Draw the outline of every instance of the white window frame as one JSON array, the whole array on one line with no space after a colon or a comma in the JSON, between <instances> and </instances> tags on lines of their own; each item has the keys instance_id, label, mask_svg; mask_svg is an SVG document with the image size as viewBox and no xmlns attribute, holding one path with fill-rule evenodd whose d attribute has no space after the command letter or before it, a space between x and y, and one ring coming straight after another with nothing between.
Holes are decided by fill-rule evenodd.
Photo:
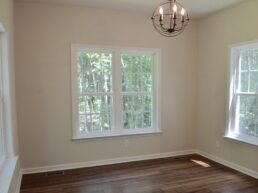
<instances>
[{"instance_id":1,"label":"white window frame","mask_svg":"<svg viewBox=\"0 0 258 193\"><path fill-rule=\"evenodd\" d=\"M227 116L227 127L225 135L226 138L228 138L242 142L258 146L258 137L251 136L240 133L237 131L238 129L235 125L235 120L238 115L237 114L237 96L254 96L258 97L258 93L247 93L238 91L238 86L239 74L238 72L240 68L240 64L239 60L240 52L242 49L249 48L247 49L254 48L258 48L258 40L250 42L246 42L238 44L231 45L229 48L229 63L228 88L228 95Z\"/></svg>"},{"instance_id":2,"label":"white window frame","mask_svg":"<svg viewBox=\"0 0 258 193\"><path fill-rule=\"evenodd\" d=\"M2 24L0 23L0 62L0 107L2 112L0 112L1 120L2 120L2 124L0 127L0 134L1 140L0 145L2 149L2 155L0 155L0 173L1 173L7 158L6 146L6 142L5 123L5 112L4 101L4 93L3 83L4 79L3 74L3 67L5 58L4 58L6 54L4 49L6 49L6 47L4 43L4 36L5 30Z\"/></svg>"},{"instance_id":3,"label":"white window frame","mask_svg":"<svg viewBox=\"0 0 258 193\"><path fill-rule=\"evenodd\" d=\"M161 133L160 126L160 109L159 100L161 96L159 88L159 81L161 69L161 49L145 48L136 48L118 47L102 46L94 45L72 44L71 47L71 68L72 90L72 108L73 130L73 135L72 139L84 139L104 137L126 136L129 135L152 134ZM83 134L79 132L78 120L78 104L77 81L77 51L82 50L92 52L96 51L97 52L113 52L113 73L112 71L113 97L114 108L113 117L113 130L105 132L94 133L88 134ZM121 70L121 57L123 53L148 54L153 54L153 67L152 71L153 83L152 95L153 99L152 120L152 128L140 129L123 129L122 116L122 97Z\"/></svg>"}]
</instances>

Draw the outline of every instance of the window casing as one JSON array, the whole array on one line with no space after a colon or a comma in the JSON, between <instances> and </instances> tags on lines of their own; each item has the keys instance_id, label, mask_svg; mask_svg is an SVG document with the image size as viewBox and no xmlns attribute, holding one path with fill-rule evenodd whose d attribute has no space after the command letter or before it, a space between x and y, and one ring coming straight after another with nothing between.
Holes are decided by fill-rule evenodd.
<instances>
[{"instance_id":1,"label":"window casing","mask_svg":"<svg viewBox=\"0 0 258 193\"><path fill-rule=\"evenodd\" d=\"M73 118L73 139L119 136L122 135L130 135L152 133L160 133L159 125L158 88L160 53L160 49L124 48L98 46L72 45L72 63L71 67L72 77Z\"/></svg>"},{"instance_id":2,"label":"window casing","mask_svg":"<svg viewBox=\"0 0 258 193\"><path fill-rule=\"evenodd\" d=\"M4 50L2 36L3 38L3 34L1 31L1 24L0 27L0 172L6 157L5 148L5 143L4 126L4 108L3 91L3 58Z\"/></svg>"},{"instance_id":3,"label":"window casing","mask_svg":"<svg viewBox=\"0 0 258 193\"><path fill-rule=\"evenodd\" d=\"M228 127L226 137L232 138L240 141L255 145L258 145L258 43L248 43L239 45L232 46L230 50L230 65L229 94L229 104L228 123Z\"/></svg>"}]
</instances>

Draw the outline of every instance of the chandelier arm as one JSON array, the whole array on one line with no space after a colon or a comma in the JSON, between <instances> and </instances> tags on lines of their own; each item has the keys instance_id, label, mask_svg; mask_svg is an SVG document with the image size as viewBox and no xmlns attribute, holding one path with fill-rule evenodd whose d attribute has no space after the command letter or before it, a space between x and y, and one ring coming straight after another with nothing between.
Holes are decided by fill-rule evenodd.
<instances>
[{"instance_id":1,"label":"chandelier arm","mask_svg":"<svg viewBox=\"0 0 258 193\"><path fill-rule=\"evenodd\" d=\"M163 32L167 32L167 28L166 30L163 26L160 26L161 31Z\"/></svg>"}]
</instances>

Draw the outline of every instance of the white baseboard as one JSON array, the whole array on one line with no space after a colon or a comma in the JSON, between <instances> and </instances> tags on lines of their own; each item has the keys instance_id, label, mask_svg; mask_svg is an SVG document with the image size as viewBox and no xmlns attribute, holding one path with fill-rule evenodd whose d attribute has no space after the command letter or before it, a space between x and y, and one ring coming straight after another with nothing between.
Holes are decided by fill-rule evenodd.
<instances>
[{"instance_id":1,"label":"white baseboard","mask_svg":"<svg viewBox=\"0 0 258 193\"><path fill-rule=\"evenodd\" d=\"M211 160L221 164L228 167L245 174L247 175L255 178L258 179L258 172L251 170L247 168L234 163L221 158L208 153L200 150L197 150L196 153Z\"/></svg>"},{"instance_id":2,"label":"white baseboard","mask_svg":"<svg viewBox=\"0 0 258 193\"><path fill-rule=\"evenodd\" d=\"M39 167L29 168L25 168L21 170L21 174L19 178L21 182L22 173L23 174L29 174L47 172L54 171L71 169L75 169L89 167L100 166L114 164L130 162L137 161L142 161L146 160L163 158L179 156L193 154L198 154L211 160L226 166L240 172L255 178L258 179L258 172L249 169L239 165L208 153L200 150L196 150L192 149L194 150L186 150L182 151L170 152L156 154L144 155L128 157L117 158L104 160L92 161L86 162L72 163L56 165Z\"/></svg>"},{"instance_id":3,"label":"white baseboard","mask_svg":"<svg viewBox=\"0 0 258 193\"><path fill-rule=\"evenodd\" d=\"M146 160L163 158L179 156L192 154L196 153L196 150L185 150L183 151L169 152L156 154L144 155L128 157L117 158L104 160L94 161L76 163L62 164L61 165L47 166L31 168L26 168L22 169L22 174L29 174L46 172L62 170L73 169L81 168L98 166L107 165L113 164L130 162L137 161L141 161Z\"/></svg>"}]
</instances>

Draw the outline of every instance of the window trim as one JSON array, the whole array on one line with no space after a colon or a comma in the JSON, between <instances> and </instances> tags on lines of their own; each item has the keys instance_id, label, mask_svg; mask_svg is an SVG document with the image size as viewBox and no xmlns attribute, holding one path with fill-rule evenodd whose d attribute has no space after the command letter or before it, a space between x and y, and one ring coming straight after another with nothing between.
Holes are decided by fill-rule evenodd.
<instances>
[{"instance_id":1,"label":"window trim","mask_svg":"<svg viewBox=\"0 0 258 193\"><path fill-rule=\"evenodd\" d=\"M103 46L99 45L79 44L71 44L71 70L72 104L72 140L84 139L105 138L123 136L139 135L152 134L157 134L161 133L160 122L161 113L160 112L160 100L161 94L160 90L159 85L161 74L161 49L151 48L143 48L125 47ZM118 84L122 81L116 80L122 76L116 76L117 74L121 75L121 71L120 67L121 65L121 61L120 57L123 53L142 54L154 54L153 67L152 71L153 83L153 88L152 92L153 100L153 115L152 119L153 123L153 127L150 129L147 128L127 131L122 127L122 117L117 121L119 115L116 108L121 105L114 105L114 110L113 114L114 124L113 126L114 130L106 132L102 132L89 134L83 134L79 133L78 126L77 116L78 112L78 104L77 81L77 66L76 57L78 50L96 51L97 52L102 51L107 52L111 52L114 54L113 61L113 77L112 81L113 85L113 92L109 93L114 97L113 102L114 103L118 102L121 103L121 98L116 99L114 98L120 95L115 93L121 90L121 84Z\"/></svg>"},{"instance_id":2,"label":"window trim","mask_svg":"<svg viewBox=\"0 0 258 193\"><path fill-rule=\"evenodd\" d=\"M237 66L236 64L237 64L235 60L236 59L235 55L237 50L240 50L246 48L258 48L258 40L253 40L255 41L241 42L243 43L234 44L230 45L228 49L228 61L228 69L227 92L228 94L227 99L228 97L226 108L227 116L226 121L227 119L227 126L226 131L224 135L224 137L230 139L249 144L253 145L258 146L258 137L252 136L247 135L236 132L236 128L231 126L235 119L236 105L232 104L236 103L236 99L235 95L252 95L257 96L257 94L253 93L245 93L237 92L235 87L237 83L235 83L236 75L238 79L238 77L236 74L236 69L239 68L239 62Z\"/></svg>"},{"instance_id":3,"label":"window trim","mask_svg":"<svg viewBox=\"0 0 258 193\"><path fill-rule=\"evenodd\" d=\"M0 154L0 174L5 164L7 158L6 155L7 154L6 149L6 139L4 123L5 122L4 109L4 93L3 80L4 82L3 71L4 63L5 58L4 58L6 53L4 53L4 52L7 47L6 47L4 42L6 37L4 37L5 33L5 29L1 22L0 25L0 39L1 46L0 50L1 54L0 60L0 74L1 72L0 79L1 77L0 84L0 102L2 106L3 114L0 114L0 116L2 116L3 126L2 130L0 127L0 136L2 139L1 146L0 148L2 148L2 157Z\"/></svg>"}]
</instances>

